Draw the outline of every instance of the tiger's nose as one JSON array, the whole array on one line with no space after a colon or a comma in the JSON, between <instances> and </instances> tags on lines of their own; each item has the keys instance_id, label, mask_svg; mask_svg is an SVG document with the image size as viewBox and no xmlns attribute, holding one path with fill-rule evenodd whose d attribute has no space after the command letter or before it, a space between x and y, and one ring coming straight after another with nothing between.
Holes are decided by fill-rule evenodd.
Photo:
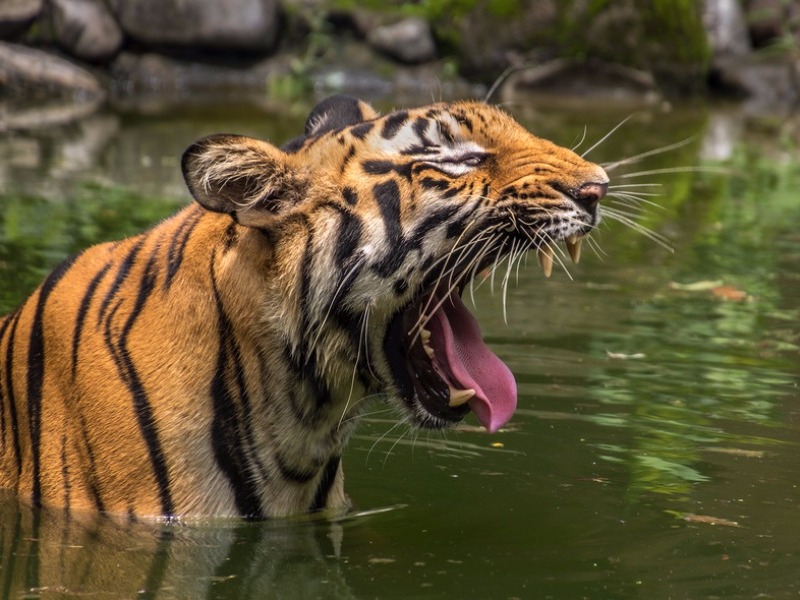
<instances>
[{"instance_id":1,"label":"tiger's nose","mask_svg":"<svg viewBox=\"0 0 800 600\"><path fill-rule=\"evenodd\" d=\"M591 182L583 185L575 192L574 197L581 205L588 209L594 208L599 201L606 195L608 188L608 182L599 183L597 182Z\"/></svg>"}]
</instances>

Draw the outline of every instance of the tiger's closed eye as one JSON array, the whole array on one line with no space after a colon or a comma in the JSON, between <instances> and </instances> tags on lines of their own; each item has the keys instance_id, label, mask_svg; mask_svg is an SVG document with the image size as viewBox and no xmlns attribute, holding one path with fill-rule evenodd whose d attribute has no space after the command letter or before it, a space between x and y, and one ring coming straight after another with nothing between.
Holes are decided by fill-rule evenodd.
<instances>
[{"instance_id":1,"label":"tiger's closed eye","mask_svg":"<svg viewBox=\"0 0 800 600\"><path fill-rule=\"evenodd\" d=\"M489 154L484 152L468 152L462 154L443 157L439 160L433 162L450 165L459 166L476 167L481 165L489 156Z\"/></svg>"},{"instance_id":2,"label":"tiger's closed eye","mask_svg":"<svg viewBox=\"0 0 800 600\"><path fill-rule=\"evenodd\" d=\"M470 166L478 166L484 162L489 156L487 153L479 153L469 153L457 158L454 162L458 162Z\"/></svg>"}]
</instances>

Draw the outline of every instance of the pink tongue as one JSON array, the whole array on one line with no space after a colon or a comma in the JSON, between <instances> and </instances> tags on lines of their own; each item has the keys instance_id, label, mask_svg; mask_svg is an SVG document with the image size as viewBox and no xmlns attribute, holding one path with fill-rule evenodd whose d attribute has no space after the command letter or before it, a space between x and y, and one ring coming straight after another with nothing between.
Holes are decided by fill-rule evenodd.
<instances>
[{"instance_id":1,"label":"pink tongue","mask_svg":"<svg viewBox=\"0 0 800 600\"><path fill-rule=\"evenodd\" d=\"M430 319L428 326L431 331L431 345L435 352L435 358L455 380L450 382L453 387L463 389L472 389L477 393L467 404L483 426L490 432L495 432L510 419L516 407L517 399L516 382L510 370L483 342L477 321L466 307L457 293L452 293Z\"/></svg>"}]
</instances>

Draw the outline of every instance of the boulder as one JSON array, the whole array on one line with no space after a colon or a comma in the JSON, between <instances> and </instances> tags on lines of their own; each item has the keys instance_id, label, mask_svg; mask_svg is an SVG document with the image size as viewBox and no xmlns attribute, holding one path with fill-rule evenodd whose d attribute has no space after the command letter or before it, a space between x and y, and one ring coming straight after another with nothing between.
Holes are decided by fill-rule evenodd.
<instances>
[{"instance_id":1,"label":"boulder","mask_svg":"<svg viewBox=\"0 0 800 600\"><path fill-rule=\"evenodd\" d=\"M737 91L746 95L751 106L766 107L797 107L800 103L800 62L789 53L768 56L753 55L744 59L737 57L720 58L715 64L717 82L720 87Z\"/></svg>"},{"instance_id":2,"label":"boulder","mask_svg":"<svg viewBox=\"0 0 800 600\"><path fill-rule=\"evenodd\" d=\"M91 100L104 97L105 93L99 81L88 71L66 60L43 51L14 44L0 42L0 98L19 98L25 100L40 98L51 99L55 96Z\"/></svg>"},{"instance_id":3,"label":"boulder","mask_svg":"<svg viewBox=\"0 0 800 600\"><path fill-rule=\"evenodd\" d=\"M366 33L367 42L375 49L391 57L408 64L416 64L430 61L436 59L436 48L429 22L420 18L407 18L394 23L375 27Z\"/></svg>"},{"instance_id":4,"label":"boulder","mask_svg":"<svg viewBox=\"0 0 800 600\"><path fill-rule=\"evenodd\" d=\"M456 17L444 16L438 20L434 29L441 40L449 40L456 50L462 73L489 81L499 75L511 64L539 64L554 58L580 59L589 57L651 73L661 88L676 91L698 90L704 87L710 53L700 14L700 7L693 2L674 2L670 0L616 0L612 2L597 2L593 0L530 0L526 2L506 3L476 0L475 5Z\"/></svg>"},{"instance_id":5,"label":"boulder","mask_svg":"<svg viewBox=\"0 0 800 600\"><path fill-rule=\"evenodd\" d=\"M50 0L50 13L55 41L70 54L85 61L98 63L108 61L116 55L122 45L123 39L122 31L102 0Z\"/></svg>"},{"instance_id":6,"label":"boulder","mask_svg":"<svg viewBox=\"0 0 800 600\"><path fill-rule=\"evenodd\" d=\"M796 47L800 42L800 5L797 1L777 0L745 0L744 9L751 40L756 48L768 47L782 41L792 43Z\"/></svg>"},{"instance_id":7,"label":"boulder","mask_svg":"<svg viewBox=\"0 0 800 600\"><path fill-rule=\"evenodd\" d=\"M43 4L43 0L0 0L0 39L7 39L24 31L42 11Z\"/></svg>"},{"instance_id":8,"label":"boulder","mask_svg":"<svg viewBox=\"0 0 800 600\"><path fill-rule=\"evenodd\" d=\"M108 0L111 9L125 34L144 45L154 47L178 47L195 46L214 49L239 50L261 52L271 49L276 43L278 30L279 6L278 0L163 0Z\"/></svg>"}]
</instances>

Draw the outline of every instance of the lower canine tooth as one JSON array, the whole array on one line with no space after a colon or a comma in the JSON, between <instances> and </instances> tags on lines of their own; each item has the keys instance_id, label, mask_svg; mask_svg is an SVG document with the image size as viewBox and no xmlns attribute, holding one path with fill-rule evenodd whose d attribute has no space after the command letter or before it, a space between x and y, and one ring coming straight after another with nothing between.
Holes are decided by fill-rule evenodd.
<instances>
[{"instance_id":1,"label":"lower canine tooth","mask_svg":"<svg viewBox=\"0 0 800 600\"><path fill-rule=\"evenodd\" d=\"M423 348L428 357L432 359L433 358L435 353L432 347L431 347L425 343L423 343Z\"/></svg>"},{"instance_id":2,"label":"lower canine tooth","mask_svg":"<svg viewBox=\"0 0 800 600\"><path fill-rule=\"evenodd\" d=\"M581 249L582 239L572 236L566 240L566 246L572 260L576 264L579 262L581 254Z\"/></svg>"},{"instance_id":3,"label":"lower canine tooth","mask_svg":"<svg viewBox=\"0 0 800 600\"><path fill-rule=\"evenodd\" d=\"M420 331L420 339L421 337L423 343L427 343L430 340L431 336L431 332L425 328L421 328Z\"/></svg>"},{"instance_id":4,"label":"lower canine tooth","mask_svg":"<svg viewBox=\"0 0 800 600\"><path fill-rule=\"evenodd\" d=\"M466 389L458 390L451 387L450 392L449 407L457 407L462 405L469 401L473 397L475 396L475 391L472 389Z\"/></svg>"},{"instance_id":5,"label":"lower canine tooth","mask_svg":"<svg viewBox=\"0 0 800 600\"><path fill-rule=\"evenodd\" d=\"M545 245L539 249L537 255L545 277L550 277L552 273L554 251L549 245Z\"/></svg>"}]
</instances>

